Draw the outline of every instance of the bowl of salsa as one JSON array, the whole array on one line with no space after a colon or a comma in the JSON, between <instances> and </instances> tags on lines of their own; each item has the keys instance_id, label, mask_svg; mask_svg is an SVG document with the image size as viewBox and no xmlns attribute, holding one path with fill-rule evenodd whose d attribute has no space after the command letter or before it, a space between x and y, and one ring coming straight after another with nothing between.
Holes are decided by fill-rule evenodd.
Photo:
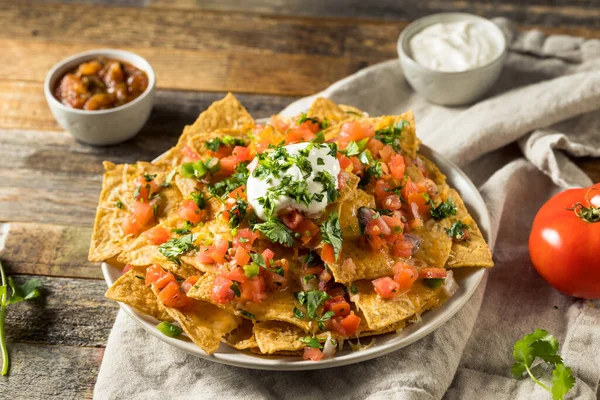
<instances>
[{"instance_id":1,"label":"bowl of salsa","mask_svg":"<svg viewBox=\"0 0 600 400\"><path fill-rule=\"evenodd\" d=\"M50 109L59 124L79 141L94 145L110 145L125 141L136 135L148 120L152 109L156 79L153 69L145 59L133 53L122 50L102 49L76 54L56 64L47 75L44 87L45 95Z\"/></svg>"}]
</instances>

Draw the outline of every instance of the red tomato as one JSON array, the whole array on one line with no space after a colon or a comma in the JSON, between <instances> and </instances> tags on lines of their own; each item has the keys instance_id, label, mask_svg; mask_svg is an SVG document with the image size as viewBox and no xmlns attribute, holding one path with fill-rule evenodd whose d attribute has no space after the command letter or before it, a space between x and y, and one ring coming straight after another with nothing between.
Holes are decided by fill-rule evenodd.
<instances>
[{"instance_id":1,"label":"red tomato","mask_svg":"<svg viewBox=\"0 0 600 400\"><path fill-rule=\"evenodd\" d=\"M338 162L339 160L341 170L345 170L352 165L352 163L348 157L341 153L339 153L337 154Z\"/></svg>"},{"instance_id":2,"label":"red tomato","mask_svg":"<svg viewBox=\"0 0 600 400\"><path fill-rule=\"evenodd\" d=\"M375 131L373 127L369 124L365 122L363 123L355 121L351 121L343 124L341 129L339 142L345 146L351 141L358 141L365 138L369 138L375 136Z\"/></svg>"},{"instance_id":3,"label":"red tomato","mask_svg":"<svg viewBox=\"0 0 600 400\"><path fill-rule=\"evenodd\" d=\"M543 278L558 290L571 296L589 299L600 299L600 258L598 250L600 246L600 182L588 188L568 190L558 194L545 203L539 211L534 220L529 240L529 250L532 263Z\"/></svg>"},{"instance_id":4,"label":"red tomato","mask_svg":"<svg viewBox=\"0 0 600 400\"><path fill-rule=\"evenodd\" d=\"M422 268L419 272L419 277L425 279L437 279L446 278L447 274L447 273L446 269L442 268L426 267L427 268Z\"/></svg>"},{"instance_id":5,"label":"red tomato","mask_svg":"<svg viewBox=\"0 0 600 400\"><path fill-rule=\"evenodd\" d=\"M127 216L123 222L122 226L126 234L131 234L136 235L144 231L146 226L154 217L154 210L152 205L147 202L143 202L135 201L132 207L131 214Z\"/></svg>"},{"instance_id":6,"label":"red tomato","mask_svg":"<svg viewBox=\"0 0 600 400\"><path fill-rule=\"evenodd\" d=\"M250 301L258 303L266 298L265 289L266 291L265 279L261 276L256 276L252 278L247 280L241 284L241 292L240 301Z\"/></svg>"},{"instance_id":7,"label":"red tomato","mask_svg":"<svg viewBox=\"0 0 600 400\"><path fill-rule=\"evenodd\" d=\"M388 163L389 163L392 157L397 155L393 148L389 145L385 145L379 152L380 157L383 162Z\"/></svg>"},{"instance_id":8,"label":"red tomato","mask_svg":"<svg viewBox=\"0 0 600 400\"><path fill-rule=\"evenodd\" d=\"M328 243L327 243L323 245L321 253L321 258L324 262L328 264L331 264L335 263L335 256L334 249L332 245Z\"/></svg>"},{"instance_id":9,"label":"red tomato","mask_svg":"<svg viewBox=\"0 0 600 400\"><path fill-rule=\"evenodd\" d=\"M285 225L289 228L293 230L297 229L296 228L304 218L302 214L296 210L295 209L293 210L287 214L280 216L280 218Z\"/></svg>"},{"instance_id":10,"label":"red tomato","mask_svg":"<svg viewBox=\"0 0 600 400\"><path fill-rule=\"evenodd\" d=\"M248 251L250 250L253 243L256 239L257 235L253 233L249 228L245 228L243 229L238 229L237 233L233 241L233 248L241 247Z\"/></svg>"},{"instance_id":11,"label":"red tomato","mask_svg":"<svg viewBox=\"0 0 600 400\"><path fill-rule=\"evenodd\" d=\"M267 265L269 265L269 262L273 259L275 254L272 250L268 249L266 249L262 252L263 258L264 258Z\"/></svg>"},{"instance_id":12,"label":"red tomato","mask_svg":"<svg viewBox=\"0 0 600 400\"><path fill-rule=\"evenodd\" d=\"M166 271L162 269L161 265L155 264L148 267L147 267L146 271L145 280L145 284L148 286L154 283L161 277L165 274L166 274Z\"/></svg>"},{"instance_id":13,"label":"red tomato","mask_svg":"<svg viewBox=\"0 0 600 400\"><path fill-rule=\"evenodd\" d=\"M237 158L234 156L228 156L221 159L220 160L220 173L224 174L225 175L232 175L235 170L235 168L239 162Z\"/></svg>"},{"instance_id":14,"label":"red tomato","mask_svg":"<svg viewBox=\"0 0 600 400\"><path fill-rule=\"evenodd\" d=\"M200 156L188 146L185 146L182 150L182 154L186 157L190 159L192 161L196 161L200 160Z\"/></svg>"},{"instance_id":15,"label":"red tomato","mask_svg":"<svg viewBox=\"0 0 600 400\"><path fill-rule=\"evenodd\" d=\"M369 236L367 239L370 246L372 250L378 250L384 247L386 242L381 236Z\"/></svg>"},{"instance_id":16,"label":"red tomato","mask_svg":"<svg viewBox=\"0 0 600 400\"><path fill-rule=\"evenodd\" d=\"M228 241L224 239L218 239L218 240L215 246L209 246L208 250L206 251L205 255L209 257L217 263L222 264L226 262L225 255L229 247Z\"/></svg>"},{"instance_id":17,"label":"red tomato","mask_svg":"<svg viewBox=\"0 0 600 400\"><path fill-rule=\"evenodd\" d=\"M379 278L372 281L373 287L374 285L375 290L379 296L386 299L395 297L399 293L400 285L391 278L392 277L385 277Z\"/></svg>"},{"instance_id":18,"label":"red tomato","mask_svg":"<svg viewBox=\"0 0 600 400\"><path fill-rule=\"evenodd\" d=\"M244 270L240 267L235 267L225 274L226 278L230 280L242 283L249 279L248 278L245 274Z\"/></svg>"},{"instance_id":19,"label":"red tomato","mask_svg":"<svg viewBox=\"0 0 600 400\"><path fill-rule=\"evenodd\" d=\"M403 224L400 217L397 215L387 216L383 215L385 216L381 216L382 219L390 229L392 234L397 234L402 232L403 228Z\"/></svg>"},{"instance_id":20,"label":"red tomato","mask_svg":"<svg viewBox=\"0 0 600 400\"><path fill-rule=\"evenodd\" d=\"M367 149L372 153L370 154L375 155L379 154L379 151L382 150L385 145L380 141L378 139L372 138L368 141L367 145Z\"/></svg>"},{"instance_id":21,"label":"red tomato","mask_svg":"<svg viewBox=\"0 0 600 400\"><path fill-rule=\"evenodd\" d=\"M356 175L363 175L364 171L364 167L362 163L358 157L353 156L349 158L351 162L353 167L352 172Z\"/></svg>"},{"instance_id":22,"label":"red tomato","mask_svg":"<svg viewBox=\"0 0 600 400\"><path fill-rule=\"evenodd\" d=\"M191 276L185 280L181 285L181 289L187 294L192 287L196 284L199 279L199 276Z\"/></svg>"},{"instance_id":23,"label":"red tomato","mask_svg":"<svg viewBox=\"0 0 600 400\"><path fill-rule=\"evenodd\" d=\"M140 189L136 190L137 194L135 197L135 200L148 201L152 194L156 193L160 190L160 186L156 183L154 179L147 181L144 176L139 176L141 177L136 178L134 182L136 188Z\"/></svg>"},{"instance_id":24,"label":"red tomato","mask_svg":"<svg viewBox=\"0 0 600 400\"><path fill-rule=\"evenodd\" d=\"M172 272L166 272L156 280L153 285L158 289L162 289L172 282L176 282L176 279Z\"/></svg>"},{"instance_id":25,"label":"red tomato","mask_svg":"<svg viewBox=\"0 0 600 400\"><path fill-rule=\"evenodd\" d=\"M413 181L409 178L408 178L405 184L405 185L401 191L402 197L407 200L412 193L419 193L418 188L416 184L412 182Z\"/></svg>"},{"instance_id":26,"label":"red tomato","mask_svg":"<svg viewBox=\"0 0 600 400\"><path fill-rule=\"evenodd\" d=\"M339 323L346 333L346 336L350 336L355 335L357 331L361 321L361 318L357 316L354 314L349 314Z\"/></svg>"},{"instance_id":27,"label":"red tomato","mask_svg":"<svg viewBox=\"0 0 600 400\"><path fill-rule=\"evenodd\" d=\"M382 180L378 180L376 183L375 188L375 197L380 200L381 200L392 194L391 189L392 189L390 185L386 181Z\"/></svg>"},{"instance_id":28,"label":"red tomato","mask_svg":"<svg viewBox=\"0 0 600 400\"><path fill-rule=\"evenodd\" d=\"M152 244L159 245L164 243L169 240L171 235L169 230L161 226L157 226L145 232L145 235L147 235L148 239Z\"/></svg>"},{"instance_id":29,"label":"red tomato","mask_svg":"<svg viewBox=\"0 0 600 400\"><path fill-rule=\"evenodd\" d=\"M301 235L299 239L305 245L311 241L320 231L319 226L313 221L309 219L305 219L298 223L298 224L294 230Z\"/></svg>"},{"instance_id":30,"label":"red tomato","mask_svg":"<svg viewBox=\"0 0 600 400\"><path fill-rule=\"evenodd\" d=\"M158 296L160 300L166 307L170 307L179 308L187 306L191 302L190 300L176 282L171 282L161 290Z\"/></svg>"},{"instance_id":31,"label":"red tomato","mask_svg":"<svg viewBox=\"0 0 600 400\"><path fill-rule=\"evenodd\" d=\"M427 193L431 197L437 196L439 192L437 186L433 180L426 178L426 179L422 181L417 183L417 187L420 192Z\"/></svg>"},{"instance_id":32,"label":"red tomato","mask_svg":"<svg viewBox=\"0 0 600 400\"><path fill-rule=\"evenodd\" d=\"M399 240L394 243L394 244L392 248L392 255L395 257L410 258L412 255L413 248L413 244L411 242L404 240Z\"/></svg>"},{"instance_id":33,"label":"red tomato","mask_svg":"<svg viewBox=\"0 0 600 400\"><path fill-rule=\"evenodd\" d=\"M429 215L430 207L426 198L424 194L419 192L415 193L412 193L408 196L407 201L412 208L412 204L415 204L418 210L418 215L414 215L415 218L425 215Z\"/></svg>"},{"instance_id":34,"label":"red tomato","mask_svg":"<svg viewBox=\"0 0 600 400\"><path fill-rule=\"evenodd\" d=\"M405 171L405 166L404 159L400 154L396 154L391 157L389 164L389 166L392 177L395 181L399 183L402 181Z\"/></svg>"},{"instance_id":35,"label":"red tomato","mask_svg":"<svg viewBox=\"0 0 600 400\"><path fill-rule=\"evenodd\" d=\"M340 316L345 317L350 314L350 306L348 302L342 297L338 296L333 298L329 300L325 303L324 308L327 311L333 311L335 314L335 316Z\"/></svg>"},{"instance_id":36,"label":"red tomato","mask_svg":"<svg viewBox=\"0 0 600 400\"><path fill-rule=\"evenodd\" d=\"M202 211L193 200L189 199L183 201L180 206L178 213L181 218L190 222L194 224L200 223L204 215L203 209Z\"/></svg>"},{"instance_id":37,"label":"red tomato","mask_svg":"<svg viewBox=\"0 0 600 400\"><path fill-rule=\"evenodd\" d=\"M402 206L402 204L401 200L399 196L395 194L391 194L384 198L381 203L383 208L394 211L396 210L400 210Z\"/></svg>"},{"instance_id":38,"label":"red tomato","mask_svg":"<svg viewBox=\"0 0 600 400\"><path fill-rule=\"evenodd\" d=\"M223 304L227 303L235 298L235 294L231 287L234 282L228 279L223 276L219 275L214 279L211 295L212 299L219 303Z\"/></svg>"},{"instance_id":39,"label":"red tomato","mask_svg":"<svg viewBox=\"0 0 600 400\"><path fill-rule=\"evenodd\" d=\"M232 152L233 156L237 158L238 161L242 162L251 160L251 156L250 151L247 147L239 146L235 146Z\"/></svg>"},{"instance_id":40,"label":"red tomato","mask_svg":"<svg viewBox=\"0 0 600 400\"><path fill-rule=\"evenodd\" d=\"M323 352L319 349L318 348L306 347L305 349L304 347L303 358L305 360L318 361L322 360L324 356Z\"/></svg>"},{"instance_id":41,"label":"red tomato","mask_svg":"<svg viewBox=\"0 0 600 400\"><path fill-rule=\"evenodd\" d=\"M213 247L215 246L204 246L200 248L196 257L200 263L207 263L211 264L216 262L212 259L212 258L208 256L208 252L215 248Z\"/></svg>"},{"instance_id":42,"label":"red tomato","mask_svg":"<svg viewBox=\"0 0 600 400\"><path fill-rule=\"evenodd\" d=\"M303 142L308 142L316 138L316 136L306 124L306 122L299 126L291 129L287 132L285 140L287 144Z\"/></svg>"},{"instance_id":43,"label":"red tomato","mask_svg":"<svg viewBox=\"0 0 600 400\"><path fill-rule=\"evenodd\" d=\"M419 273L416 268L403 262L399 262L394 265L394 270L395 274L394 279L399 285L399 290L404 291L410 289L419 276Z\"/></svg>"},{"instance_id":44,"label":"red tomato","mask_svg":"<svg viewBox=\"0 0 600 400\"><path fill-rule=\"evenodd\" d=\"M230 198L236 200L240 199L247 200L246 187L245 185L242 185L233 190L228 196Z\"/></svg>"},{"instance_id":45,"label":"red tomato","mask_svg":"<svg viewBox=\"0 0 600 400\"><path fill-rule=\"evenodd\" d=\"M249 264L251 258L250 257L249 253L242 247L238 247L235 253L234 258L236 265L240 266L244 266Z\"/></svg>"}]
</instances>

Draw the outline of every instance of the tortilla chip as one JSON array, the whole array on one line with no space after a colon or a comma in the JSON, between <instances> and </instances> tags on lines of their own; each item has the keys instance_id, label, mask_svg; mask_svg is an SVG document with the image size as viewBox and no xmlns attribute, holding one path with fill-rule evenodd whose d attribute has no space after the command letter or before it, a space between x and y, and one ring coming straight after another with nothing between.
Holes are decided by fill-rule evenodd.
<instances>
[{"instance_id":1,"label":"tortilla chip","mask_svg":"<svg viewBox=\"0 0 600 400\"><path fill-rule=\"evenodd\" d=\"M342 231L344 243L345 243L346 239L358 239L361 235L357 214L360 207L364 207L375 208L376 206L375 200L373 196L358 188L354 197L346 201L341 202L339 210L339 220Z\"/></svg>"},{"instance_id":2,"label":"tortilla chip","mask_svg":"<svg viewBox=\"0 0 600 400\"><path fill-rule=\"evenodd\" d=\"M166 308L159 302L149 286L145 286L144 272L136 269L132 269L117 279L104 295L108 299L126 304L145 314L147 314L161 321L174 321L167 312Z\"/></svg>"},{"instance_id":3,"label":"tortilla chip","mask_svg":"<svg viewBox=\"0 0 600 400\"><path fill-rule=\"evenodd\" d=\"M402 135L400 142L402 152L412 158L415 158L421 141L417 138L416 133L414 116L412 110L405 113L398 116L386 116L364 119L373 125L376 130L384 129L392 125L394 125L402 121L406 121L408 124L402 130Z\"/></svg>"},{"instance_id":4,"label":"tortilla chip","mask_svg":"<svg viewBox=\"0 0 600 400\"><path fill-rule=\"evenodd\" d=\"M307 336L306 332L297 326L288 323L277 321L265 321L263 322L257 322L254 327L254 335L260 351L264 354L272 354L283 351L290 351L294 352L302 349L307 346L298 339Z\"/></svg>"},{"instance_id":5,"label":"tortilla chip","mask_svg":"<svg viewBox=\"0 0 600 400\"><path fill-rule=\"evenodd\" d=\"M339 107L347 114L349 114L354 117L368 117L368 113L357 108L349 105L340 104Z\"/></svg>"},{"instance_id":6,"label":"tortilla chip","mask_svg":"<svg viewBox=\"0 0 600 400\"><path fill-rule=\"evenodd\" d=\"M364 244L357 240L344 240L341 253L338 261L333 264L328 264L332 272L336 282L343 283L350 283L356 280L367 279L374 279L386 275L391 275L393 271L394 259L387 251L383 252L374 252L366 248Z\"/></svg>"},{"instance_id":7,"label":"tortilla chip","mask_svg":"<svg viewBox=\"0 0 600 400\"><path fill-rule=\"evenodd\" d=\"M248 349L257 348L258 346L256 339L253 332L254 324L251 320L246 319L242 319L242 323L235 330L228 334L225 338L225 343L239 350L243 350Z\"/></svg>"},{"instance_id":8,"label":"tortilla chip","mask_svg":"<svg viewBox=\"0 0 600 400\"><path fill-rule=\"evenodd\" d=\"M446 185L446 177L433 162L428 159L419 153L418 156L424 163L425 169L428 175L427 177L435 182L439 186Z\"/></svg>"},{"instance_id":9,"label":"tortilla chip","mask_svg":"<svg viewBox=\"0 0 600 400\"><path fill-rule=\"evenodd\" d=\"M457 206L457 214L449 220L452 223L460 221L468 226L469 237L468 240L457 242L453 241L449 258L446 264L446 268L471 267L490 267L494 266L491 252L479 228L476 223L470 215L463 201L460 196L454 189L450 189L450 197Z\"/></svg>"},{"instance_id":10,"label":"tortilla chip","mask_svg":"<svg viewBox=\"0 0 600 400\"><path fill-rule=\"evenodd\" d=\"M208 302L231 312L244 316L242 310L255 316L257 321L263 321L272 320L288 322L301 328L307 332L309 329L309 321L299 319L293 316L293 309L296 307L301 307L294 295L294 290L292 289L270 293L266 299L260 303L248 302L243 305L242 309L236 309L233 304L229 303L223 304L217 302L211 297L213 283L217 275L212 273L206 273L200 278L196 284L187 294L190 297Z\"/></svg>"},{"instance_id":11,"label":"tortilla chip","mask_svg":"<svg viewBox=\"0 0 600 400\"><path fill-rule=\"evenodd\" d=\"M391 325L407 319L423 309L430 300L432 305L441 304L447 297L445 290L443 288L433 289L426 286L420 281L415 282L412 287L407 293L401 294L392 299L383 299L376 293L371 282L362 280L354 283L357 293L350 296L351 300L362 314L365 318L368 329L372 331L380 331Z\"/></svg>"},{"instance_id":12,"label":"tortilla chip","mask_svg":"<svg viewBox=\"0 0 600 400\"><path fill-rule=\"evenodd\" d=\"M448 235L446 231L451 225L450 218L445 218L439 221L432 219L427 220L423 226L413 231L414 234L418 236L423 240L420 248L413 257L433 267L443 268L450 256L452 245L452 240Z\"/></svg>"},{"instance_id":13,"label":"tortilla chip","mask_svg":"<svg viewBox=\"0 0 600 400\"><path fill-rule=\"evenodd\" d=\"M232 129L242 131L246 131L254 127L255 123L252 117L237 99L229 92L224 98L211 104L208 109L201 113L197 120L189 128L184 131L179 140L178 144L185 143L193 136L200 133L209 133L219 129Z\"/></svg>"},{"instance_id":14,"label":"tortilla chip","mask_svg":"<svg viewBox=\"0 0 600 400\"><path fill-rule=\"evenodd\" d=\"M354 116L352 114L345 111L339 106L334 102L330 100L325 98L319 97L312 103L310 110L306 113L310 117L315 117L322 121L326 119L332 124L336 124L351 118Z\"/></svg>"}]
</instances>

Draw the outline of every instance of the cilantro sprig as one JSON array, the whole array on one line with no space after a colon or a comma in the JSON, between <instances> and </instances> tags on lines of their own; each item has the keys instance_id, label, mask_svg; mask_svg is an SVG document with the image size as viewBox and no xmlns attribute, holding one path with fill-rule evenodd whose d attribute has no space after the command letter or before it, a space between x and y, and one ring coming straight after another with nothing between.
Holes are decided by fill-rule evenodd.
<instances>
[{"instance_id":1,"label":"cilantro sprig","mask_svg":"<svg viewBox=\"0 0 600 400\"><path fill-rule=\"evenodd\" d=\"M192 234L188 234L179 238L173 238L158 247L159 252L165 256L169 260L179 265L180 264L179 257L184 254L191 250L196 248L195 242L198 237L198 233L194 233Z\"/></svg>"},{"instance_id":2,"label":"cilantro sprig","mask_svg":"<svg viewBox=\"0 0 600 400\"><path fill-rule=\"evenodd\" d=\"M450 228L445 229L446 233L455 241L462 241L468 239L468 225L463 223L462 221L457 221L452 224Z\"/></svg>"},{"instance_id":3,"label":"cilantro sprig","mask_svg":"<svg viewBox=\"0 0 600 400\"><path fill-rule=\"evenodd\" d=\"M320 228L322 239L322 243L327 243L333 245L335 260L337 261L341 250L342 244L342 232L339 220L338 211L333 211L335 212L330 213L327 220L321 224Z\"/></svg>"},{"instance_id":4,"label":"cilantro sprig","mask_svg":"<svg viewBox=\"0 0 600 400\"><path fill-rule=\"evenodd\" d=\"M390 145L397 152L401 151L400 141L402 137L402 132L405 126L409 125L408 121L402 120L397 123L389 125L389 126L383 129L377 130L375 133L375 138L387 145Z\"/></svg>"},{"instance_id":5,"label":"cilantro sprig","mask_svg":"<svg viewBox=\"0 0 600 400\"><path fill-rule=\"evenodd\" d=\"M208 149L214 152L217 152L221 146L231 146L229 147L238 146L245 146L245 141L240 138L235 138L229 135L225 135L224 137L217 137L209 140L204 144Z\"/></svg>"},{"instance_id":6,"label":"cilantro sprig","mask_svg":"<svg viewBox=\"0 0 600 400\"><path fill-rule=\"evenodd\" d=\"M39 297L41 294L40 290L41 284L40 279L32 279L21 285L16 285L10 276L7 281L3 267L0 261L0 278L1 282L0 291L0 347L2 355L2 368L0 375L7 375L9 368L9 356L5 339L5 321L7 306L13 304ZM9 286L11 291L9 296Z\"/></svg>"},{"instance_id":7,"label":"cilantro sprig","mask_svg":"<svg viewBox=\"0 0 600 400\"><path fill-rule=\"evenodd\" d=\"M565 366L562 359L558 353L559 344L556 338L543 329L536 329L534 333L526 335L515 343L513 350L513 355L515 362L512 367L512 373L514 377L519 379L523 378L525 371L529 375L534 382L552 394L554 400L562 400L566 394L575 385L575 379L572 374L571 368ZM538 359L553 366L552 379L552 386L550 388L535 377L532 371L532 366Z\"/></svg>"},{"instance_id":8,"label":"cilantro sprig","mask_svg":"<svg viewBox=\"0 0 600 400\"><path fill-rule=\"evenodd\" d=\"M441 202L439 205L435 206L432 199L429 199L430 211L432 218L437 221L441 220L450 216L456 215L457 209L456 205L454 203L451 199L446 200L445 202Z\"/></svg>"},{"instance_id":9,"label":"cilantro sprig","mask_svg":"<svg viewBox=\"0 0 600 400\"><path fill-rule=\"evenodd\" d=\"M276 218L271 218L265 222L256 224L255 223L252 230L257 230L264 234L270 241L275 243L279 243L286 246L291 247L295 245L294 233L282 222Z\"/></svg>"}]
</instances>

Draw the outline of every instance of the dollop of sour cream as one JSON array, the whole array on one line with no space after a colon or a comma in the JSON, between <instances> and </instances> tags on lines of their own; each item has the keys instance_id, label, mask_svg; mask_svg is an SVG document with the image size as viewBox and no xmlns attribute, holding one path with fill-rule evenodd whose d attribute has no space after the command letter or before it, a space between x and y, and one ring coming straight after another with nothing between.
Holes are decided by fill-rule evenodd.
<instances>
[{"instance_id":1,"label":"dollop of sour cream","mask_svg":"<svg viewBox=\"0 0 600 400\"><path fill-rule=\"evenodd\" d=\"M498 56L502 50L498 41L494 39L493 33L485 29L482 25L465 21L460 22L440 23L429 26L411 38L409 45L412 57L418 64L430 69L447 72L460 72L472 69L486 64Z\"/></svg>"},{"instance_id":2,"label":"dollop of sour cream","mask_svg":"<svg viewBox=\"0 0 600 400\"><path fill-rule=\"evenodd\" d=\"M306 157L310 163L312 170L309 175L301 170L296 163L286 170L279 172L279 178L272 173L256 178L254 171L258 163L256 159L248 165L252 171L248 179L247 186L248 201L259 218L263 220L269 219L260 200L265 197L269 189L278 188L286 175L293 181L306 181L308 192L311 197L315 194L324 196L319 201L315 199L307 205L303 202L299 202L287 195L283 194L276 197L273 215L277 216L280 211L290 207L304 213L308 216L315 215L324 210L330 200L323 184L315 181L321 171L326 172L331 175L335 183L335 188L338 189L338 176L340 172L340 164L336 157L332 156L329 146L320 144L301 143L285 146L284 148L290 156L294 157L298 156L300 151L312 146Z\"/></svg>"}]
</instances>

